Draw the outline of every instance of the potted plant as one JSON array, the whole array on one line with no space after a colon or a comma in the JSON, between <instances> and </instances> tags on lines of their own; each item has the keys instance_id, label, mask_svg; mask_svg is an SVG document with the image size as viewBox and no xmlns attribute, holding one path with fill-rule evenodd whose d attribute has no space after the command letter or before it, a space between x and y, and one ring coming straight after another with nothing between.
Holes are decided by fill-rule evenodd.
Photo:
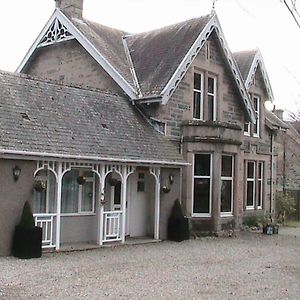
<instances>
[{"instance_id":1,"label":"potted plant","mask_svg":"<svg viewBox=\"0 0 300 300\"><path fill-rule=\"evenodd\" d=\"M25 201L22 214L20 223L16 226L13 239L12 254L16 257L26 259L33 258L37 258L41 257L42 253L42 228L35 226L33 215L29 203Z\"/></svg>"},{"instance_id":2,"label":"potted plant","mask_svg":"<svg viewBox=\"0 0 300 300\"><path fill-rule=\"evenodd\" d=\"M279 230L279 227L276 221L271 214L269 214L265 216L265 221L263 223L263 233L268 235L277 234L278 234Z\"/></svg>"},{"instance_id":3,"label":"potted plant","mask_svg":"<svg viewBox=\"0 0 300 300\"><path fill-rule=\"evenodd\" d=\"M167 236L168 240L180 242L184 240L190 239L189 238L189 231L188 220L183 214L181 205L178 199L177 199L174 204L172 209L171 214L168 220Z\"/></svg>"}]
</instances>

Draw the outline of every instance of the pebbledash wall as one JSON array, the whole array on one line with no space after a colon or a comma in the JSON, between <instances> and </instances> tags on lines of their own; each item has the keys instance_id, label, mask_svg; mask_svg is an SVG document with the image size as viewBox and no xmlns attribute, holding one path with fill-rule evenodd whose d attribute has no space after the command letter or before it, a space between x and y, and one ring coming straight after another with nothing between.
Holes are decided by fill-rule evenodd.
<instances>
[{"instance_id":1,"label":"pebbledash wall","mask_svg":"<svg viewBox=\"0 0 300 300\"><path fill-rule=\"evenodd\" d=\"M20 220L24 204L27 200L32 206L33 194L34 172L36 168L36 163L32 161L0 159L0 231L0 255L9 255L11 252L12 240L15 226ZM22 170L18 180L14 182L13 173L13 169L16 165Z\"/></svg>"}]
</instances>

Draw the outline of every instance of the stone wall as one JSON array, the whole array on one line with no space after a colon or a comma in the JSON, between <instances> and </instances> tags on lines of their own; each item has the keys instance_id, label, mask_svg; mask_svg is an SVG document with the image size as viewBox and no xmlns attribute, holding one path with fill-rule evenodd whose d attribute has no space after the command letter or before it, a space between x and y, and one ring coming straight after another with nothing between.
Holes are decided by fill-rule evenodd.
<instances>
[{"instance_id":1,"label":"stone wall","mask_svg":"<svg viewBox=\"0 0 300 300\"><path fill-rule=\"evenodd\" d=\"M62 42L41 48L40 47L22 72L24 73L53 80L63 84L94 88L105 89L119 93L123 93L117 84L113 80L104 70L90 55L76 40L71 40Z\"/></svg>"}]
</instances>

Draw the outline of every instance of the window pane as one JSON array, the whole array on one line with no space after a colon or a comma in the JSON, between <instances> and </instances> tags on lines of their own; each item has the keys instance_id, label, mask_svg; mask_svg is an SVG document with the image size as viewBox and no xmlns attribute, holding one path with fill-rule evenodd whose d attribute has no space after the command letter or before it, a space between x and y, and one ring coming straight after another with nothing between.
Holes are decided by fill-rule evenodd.
<instances>
[{"instance_id":1,"label":"window pane","mask_svg":"<svg viewBox=\"0 0 300 300\"><path fill-rule=\"evenodd\" d=\"M49 170L48 177L48 185L47 185L49 196L48 194L49 200L49 213L53 213L56 212L56 192L55 194L56 188L56 179L55 175L51 172Z\"/></svg>"},{"instance_id":2,"label":"window pane","mask_svg":"<svg viewBox=\"0 0 300 300\"><path fill-rule=\"evenodd\" d=\"M84 212L92 212L93 210L93 182L91 181L87 181L86 183L82 185L82 194L81 211Z\"/></svg>"},{"instance_id":3,"label":"window pane","mask_svg":"<svg viewBox=\"0 0 300 300\"><path fill-rule=\"evenodd\" d=\"M258 200L257 205L258 207L262 207L262 181L258 181L258 193L257 202Z\"/></svg>"},{"instance_id":4,"label":"window pane","mask_svg":"<svg viewBox=\"0 0 300 300\"><path fill-rule=\"evenodd\" d=\"M194 89L201 90L202 90L201 74L197 73L194 73Z\"/></svg>"},{"instance_id":5,"label":"window pane","mask_svg":"<svg viewBox=\"0 0 300 300\"><path fill-rule=\"evenodd\" d=\"M79 185L77 182L77 178L79 174L78 170L71 170L64 175L62 182L62 213L77 213L78 211L78 195Z\"/></svg>"},{"instance_id":6,"label":"window pane","mask_svg":"<svg viewBox=\"0 0 300 300\"><path fill-rule=\"evenodd\" d=\"M213 121L214 119L214 96L208 95L208 119L206 120L210 121Z\"/></svg>"},{"instance_id":7,"label":"window pane","mask_svg":"<svg viewBox=\"0 0 300 300\"><path fill-rule=\"evenodd\" d=\"M114 196L114 204L116 205L120 205L121 203L121 182L120 180L116 186L115 185Z\"/></svg>"},{"instance_id":8,"label":"window pane","mask_svg":"<svg viewBox=\"0 0 300 300\"><path fill-rule=\"evenodd\" d=\"M226 177L232 177L232 156L224 155L222 157L222 167L221 176Z\"/></svg>"},{"instance_id":9,"label":"window pane","mask_svg":"<svg viewBox=\"0 0 300 300\"><path fill-rule=\"evenodd\" d=\"M199 92L195 92L194 90L194 99L193 114L193 118L200 119L201 115L200 110L201 112L201 93Z\"/></svg>"},{"instance_id":10,"label":"window pane","mask_svg":"<svg viewBox=\"0 0 300 300\"><path fill-rule=\"evenodd\" d=\"M41 192L36 192L38 191L34 190L34 194L33 209L33 213L46 213L46 190Z\"/></svg>"},{"instance_id":11,"label":"window pane","mask_svg":"<svg viewBox=\"0 0 300 300\"><path fill-rule=\"evenodd\" d=\"M259 162L259 168L258 173L259 171L258 178L261 179L262 179L263 171L263 162Z\"/></svg>"},{"instance_id":12,"label":"window pane","mask_svg":"<svg viewBox=\"0 0 300 300\"><path fill-rule=\"evenodd\" d=\"M208 77L208 93L214 94L215 90L214 92L214 80L215 82L214 78L210 77Z\"/></svg>"},{"instance_id":13,"label":"window pane","mask_svg":"<svg viewBox=\"0 0 300 300\"><path fill-rule=\"evenodd\" d=\"M244 126L244 130L245 132L249 132L249 126L250 124L249 123L245 123Z\"/></svg>"},{"instance_id":14,"label":"window pane","mask_svg":"<svg viewBox=\"0 0 300 300\"><path fill-rule=\"evenodd\" d=\"M193 212L196 213L210 213L209 209L210 189L210 179L200 179L196 178L195 180L194 178L194 197Z\"/></svg>"},{"instance_id":15,"label":"window pane","mask_svg":"<svg viewBox=\"0 0 300 300\"><path fill-rule=\"evenodd\" d=\"M247 206L254 206L254 189L253 191L254 186L254 182L252 181L248 181L247 184Z\"/></svg>"},{"instance_id":16,"label":"window pane","mask_svg":"<svg viewBox=\"0 0 300 300\"><path fill-rule=\"evenodd\" d=\"M195 156L194 175L201 176L210 176L210 154L196 154Z\"/></svg>"},{"instance_id":17,"label":"window pane","mask_svg":"<svg viewBox=\"0 0 300 300\"><path fill-rule=\"evenodd\" d=\"M232 210L231 206L232 192L232 181L230 180L222 180L221 193L221 212L231 212Z\"/></svg>"},{"instance_id":18,"label":"window pane","mask_svg":"<svg viewBox=\"0 0 300 300\"><path fill-rule=\"evenodd\" d=\"M247 173L247 178L254 178L254 162L248 162Z\"/></svg>"}]
</instances>

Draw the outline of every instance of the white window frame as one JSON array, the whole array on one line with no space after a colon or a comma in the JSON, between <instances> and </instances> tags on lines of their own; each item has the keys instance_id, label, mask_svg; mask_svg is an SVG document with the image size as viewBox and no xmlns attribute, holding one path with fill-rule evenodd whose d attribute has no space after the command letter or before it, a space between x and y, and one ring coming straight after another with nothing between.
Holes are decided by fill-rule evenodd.
<instances>
[{"instance_id":1,"label":"white window frame","mask_svg":"<svg viewBox=\"0 0 300 300\"><path fill-rule=\"evenodd\" d=\"M233 202L234 194L233 196L234 188L234 156L232 155L226 154L222 154L221 159L222 160L224 155L225 156L231 157L232 161L231 172L232 175L230 177L226 176L222 176L222 167L221 168L221 187L222 185L222 181L231 181L231 211L229 212L222 212L220 207L220 216L223 217L233 216ZM222 162L221 161L221 166L222 166ZM221 195L220 196L221 198Z\"/></svg>"},{"instance_id":2,"label":"white window frame","mask_svg":"<svg viewBox=\"0 0 300 300\"><path fill-rule=\"evenodd\" d=\"M246 162L247 167L246 172L246 210L254 210L255 206L256 190L256 165L255 161L249 161L251 160L247 161ZM253 195L252 200L253 198L253 205L249 205L248 207L248 197L247 199L248 191L248 182L253 182ZM253 178L248 178L248 165L249 163L253 163Z\"/></svg>"},{"instance_id":3,"label":"white window frame","mask_svg":"<svg viewBox=\"0 0 300 300\"><path fill-rule=\"evenodd\" d=\"M212 201L212 170L213 164L212 166L213 161L213 157L212 153L194 153L193 158L193 166L192 164L193 171L192 190L192 217L202 217L209 218L211 217ZM194 213L194 185L195 179L208 179L210 180L209 195L209 212L207 213ZM210 157L210 174L209 176L197 175L194 174L195 166L195 156L198 155L209 155Z\"/></svg>"},{"instance_id":4,"label":"white window frame","mask_svg":"<svg viewBox=\"0 0 300 300\"><path fill-rule=\"evenodd\" d=\"M197 74L201 76L201 86L202 90L197 89L193 88L193 119L196 120L203 120L203 97L204 79L204 72L194 71L194 78L196 73ZM194 111L195 107L194 106L195 98L194 96L195 92L199 94L200 94L200 118L195 118L194 115Z\"/></svg>"},{"instance_id":5,"label":"white window frame","mask_svg":"<svg viewBox=\"0 0 300 300\"><path fill-rule=\"evenodd\" d=\"M92 177L86 177L86 182L93 182L93 188L92 207L92 211L83 211L81 210L82 204L82 185L79 185L78 192L78 199L77 197L78 203L78 208L77 212L67 213L61 213L61 216L65 217L70 216L92 216L96 215L95 208L95 195L96 191L95 186L95 174L96 173L92 172L93 173ZM80 176L82 176L84 171L89 171L91 170L87 170L83 169L85 170L79 170L79 177ZM73 170L77 170L79 169L72 169L69 171Z\"/></svg>"},{"instance_id":6,"label":"white window frame","mask_svg":"<svg viewBox=\"0 0 300 300\"><path fill-rule=\"evenodd\" d=\"M256 124L254 124L253 132L253 136L255 137L259 137L260 135L260 97L258 96L253 96L253 101L255 110L256 118ZM255 99L256 101L257 107L255 107Z\"/></svg>"},{"instance_id":7,"label":"white window frame","mask_svg":"<svg viewBox=\"0 0 300 300\"><path fill-rule=\"evenodd\" d=\"M257 199L257 209L262 209L263 207L263 198L264 192L263 194L264 189L264 185L263 187L264 181L263 182L264 174L264 163L263 161L259 161L258 164L258 172L257 179L258 183L260 182L260 185L258 184L258 196L259 198L259 194L260 196L261 202L259 206L258 199L259 199L258 197ZM259 170L260 170L261 176L260 178L259 174ZM259 188L260 187L260 190Z\"/></svg>"},{"instance_id":8,"label":"white window frame","mask_svg":"<svg viewBox=\"0 0 300 300\"><path fill-rule=\"evenodd\" d=\"M216 104L217 88L217 76L209 74L207 77L207 83L209 78L210 78L214 80L214 86L213 84L214 91L213 93L209 93L208 89L207 91L207 108L208 106L208 96L212 96L213 98L213 120L211 121L216 121Z\"/></svg>"},{"instance_id":9,"label":"white window frame","mask_svg":"<svg viewBox=\"0 0 300 300\"><path fill-rule=\"evenodd\" d=\"M244 125L244 135L246 136L250 136L250 122L246 122ZM247 130L245 130L245 126L247 126Z\"/></svg>"}]
</instances>

